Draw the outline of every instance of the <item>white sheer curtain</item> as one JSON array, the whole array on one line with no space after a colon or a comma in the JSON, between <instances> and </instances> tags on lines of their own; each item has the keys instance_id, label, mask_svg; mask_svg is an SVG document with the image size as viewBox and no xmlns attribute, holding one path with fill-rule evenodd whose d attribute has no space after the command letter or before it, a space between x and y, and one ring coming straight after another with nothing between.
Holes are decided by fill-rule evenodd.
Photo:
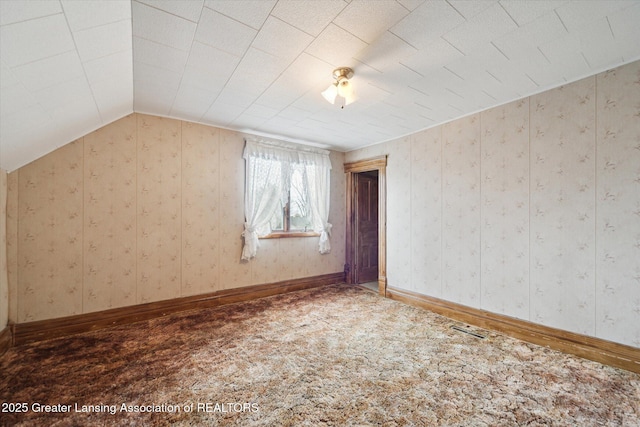
<instances>
[{"instance_id":1,"label":"white sheer curtain","mask_svg":"<svg viewBox=\"0 0 640 427\"><path fill-rule=\"evenodd\" d=\"M259 244L259 237L271 233L270 221L278 208L282 208L286 202L289 190L289 178L287 174L293 164L304 165L307 175L309 196L314 228L320 235L319 251L323 254L330 253L330 236L331 226L328 222L330 178L331 164L328 151L309 147L274 141L247 139L243 157L246 161L245 216L244 245L242 255L243 261L255 257Z\"/></svg>"},{"instance_id":2,"label":"white sheer curtain","mask_svg":"<svg viewBox=\"0 0 640 427\"><path fill-rule=\"evenodd\" d=\"M245 221L243 234L244 244L241 260L248 260L256 256L259 245L259 235L267 235L270 231L270 221L277 209L282 207L283 193L281 162L271 159L265 159L258 157L248 157L245 153L246 167L245 210Z\"/></svg>"},{"instance_id":3,"label":"white sheer curtain","mask_svg":"<svg viewBox=\"0 0 640 427\"><path fill-rule=\"evenodd\" d=\"M328 221L330 202L330 168L323 165L306 166L306 168L309 186L308 190L310 194L310 201L312 213L314 231L320 233L319 244L319 252L322 254L328 254L331 250L330 238L332 225Z\"/></svg>"}]
</instances>

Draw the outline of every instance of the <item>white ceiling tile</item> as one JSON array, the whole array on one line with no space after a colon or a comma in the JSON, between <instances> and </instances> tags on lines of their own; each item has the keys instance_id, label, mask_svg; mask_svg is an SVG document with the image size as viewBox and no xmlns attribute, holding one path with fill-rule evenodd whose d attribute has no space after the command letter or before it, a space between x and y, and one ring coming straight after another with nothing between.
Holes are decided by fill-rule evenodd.
<instances>
[{"instance_id":1,"label":"white ceiling tile","mask_svg":"<svg viewBox=\"0 0 640 427\"><path fill-rule=\"evenodd\" d=\"M208 90L218 91L221 90L231 76L240 61L240 58L207 45L194 41L194 45L189 57L183 76L183 81L187 82L191 85L201 87Z\"/></svg>"},{"instance_id":2,"label":"white ceiling tile","mask_svg":"<svg viewBox=\"0 0 640 427\"><path fill-rule=\"evenodd\" d=\"M303 53L286 69L281 78L287 80L292 87L297 86L306 89L319 84L328 86L333 80L332 69L324 62L308 54Z\"/></svg>"},{"instance_id":3,"label":"white ceiling tile","mask_svg":"<svg viewBox=\"0 0 640 427\"><path fill-rule=\"evenodd\" d=\"M541 45L540 49L551 63L562 63L565 57L570 56L575 52L582 52L587 60L591 68L595 70L603 66L603 63L610 60L617 62L621 61L620 54L614 49L610 49L614 39L609 24L606 18L602 18L579 30L573 31L572 33L560 39Z\"/></svg>"},{"instance_id":4,"label":"white ceiling tile","mask_svg":"<svg viewBox=\"0 0 640 427\"><path fill-rule=\"evenodd\" d=\"M179 89L176 96L171 109L171 114L177 117L190 118L201 118L215 100L219 93L219 91L213 90L207 90L200 87L186 84L182 84Z\"/></svg>"},{"instance_id":5,"label":"white ceiling tile","mask_svg":"<svg viewBox=\"0 0 640 427\"><path fill-rule=\"evenodd\" d=\"M187 51L190 49L194 36L197 24L193 22L142 4L137 2L132 2L133 35L142 38L148 39L168 46Z\"/></svg>"},{"instance_id":6,"label":"white ceiling tile","mask_svg":"<svg viewBox=\"0 0 640 427\"><path fill-rule=\"evenodd\" d=\"M179 86L182 77L181 73L177 73L175 72L134 61L133 66L133 77L135 88L142 87L147 89L154 88L162 93L166 92L175 94Z\"/></svg>"},{"instance_id":7,"label":"white ceiling tile","mask_svg":"<svg viewBox=\"0 0 640 427\"><path fill-rule=\"evenodd\" d=\"M69 51L64 53L36 61L30 62L24 65L14 68L15 74L19 76L20 81L31 91L35 91L69 81L84 77L84 71L77 52L73 51Z\"/></svg>"},{"instance_id":8,"label":"white ceiling tile","mask_svg":"<svg viewBox=\"0 0 640 427\"><path fill-rule=\"evenodd\" d=\"M276 0L245 0L241 1L233 0L207 0L204 5L213 10L215 10L229 17L237 20L256 29L260 29L276 3Z\"/></svg>"},{"instance_id":9,"label":"white ceiling tile","mask_svg":"<svg viewBox=\"0 0 640 427\"><path fill-rule=\"evenodd\" d=\"M101 80L91 85L91 89L98 109L104 122L109 122L108 118L113 117L120 117L131 112L133 108L133 81L129 78L124 77L120 75L115 75L110 78Z\"/></svg>"},{"instance_id":10,"label":"white ceiling tile","mask_svg":"<svg viewBox=\"0 0 640 427\"><path fill-rule=\"evenodd\" d=\"M470 19L465 23L446 33L446 34L442 37L466 54L471 54L476 47L482 45L502 36L518 27L498 3L494 3L492 6Z\"/></svg>"},{"instance_id":11,"label":"white ceiling tile","mask_svg":"<svg viewBox=\"0 0 640 427\"><path fill-rule=\"evenodd\" d=\"M587 61L582 53L578 51L576 51L550 65L562 76L565 81L574 81L577 76L583 77L593 73Z\"/></svg>"},{"instance_id":12,"label":"white ceiling tile","mask_svg":"<svg viewBox=\"0 0 640 427\"><path fill-rule=\"evenodd\" d=\"M174 99L175 99L175 92L167 91L161 92L157 86L152 86L146 85L142 86L134 83L134 111L144 113L168 116Z\"/></svg>"},{"instance_id":13,"label":"white ceiling tile","mask_svg":"<svg viewBox=\"0 0 640 427\"><path fill-rule=\"evenodd\" d=\"M88 1L66 0L61 0L62 6L69 25L72 31L76 31L124 20L128 21L131 25L131 0Z\"/></svg>"},{"instance_id":14,"label":"white ceiling tile","mask_svg":"<svg viewBox=\"0 0 640 427\"><path fill-rule=\"evenodd\" d=\"M510 32L501 37L497 38L493 42L507 57L512 58L517 57L523 49L539 46L545 43L567 36L567 32L564 26L557 16L553 13L544 15L537 19Z\"/></svg>"},{"instance_id":15,"label":"white ceiling tile","mask_svg":"<svg viewBox=\"0 0 640 427\"><path fill-rule=\"evenodd\" d=\"M493 67L499 67L507 64L508 60L496 47L491 44L487 44L474 51L473 55L464 56L445 65L447 69L464 79L470 79L479 74L484 74L484 70Z\"/></svg>"},{"instance_id":16,"label":"white ceiling tile","mask_svg":"<svg viewBox=\"0 0 640 427\"><path fill-rule=\"evenodd\" d=\"M292 103L285 108L290 111L290 112L294 110L304 111L308 113L304 115L305 117L311 114L314 114L321 109L325 107L326 100L319 93L307 92L306 94L298 98ZM301 119L303 118L301 115Z\"/></svg>"},{"instance_id":17,"label":"white ceiling tile","mask_svg":"<svg viewBox=\"0 0 640 427\"><path fill-rule=\"evenodd\" d=\"M257 104L268 106L279 110L287 107L300 97L301 94L290 90L286 84L282 83L278 83L270 86L256 101ZM321 98L320 92L317 96Z\"/></svg>"},{"instance_id":18,"label":"white ceiling tile","mask_svg":"<svg viewBox=\"0 0 640 427\"><path fill-rule=\"evenodd\" d=\"M4 87L2 90L2 95L0 98L0 116L4 117L18 112L26 110L35 105L36 105L36 100L22 83L17 83L12 85Z\"/></svg>"},{"instance_id":19,"label":"white ceiling tile","mask_svg":"<svg viewBox=\"0 0 640 427\"><path fill-rule=\"evenodd\" d=\"M594 21L599 20L622 9L637 5L637 0L590 0L588 1L575 1L569 2L557 8L556 12L566 27L569 32L577 31L586 25Z\"/></svg>"},{"instance_id":20,"label":"white ceiling tile","mask_svg":"<svg viewBox=\"0 0 640 427\"><path fill-rule=\"evenodd\" d=\"M251 44L257 33L255 29L210 9L204 8L201 19L196 30L195 39L200 42L241 57Z\"/></svg>"},{"instance_id":21,"label":"white ceiling tile","mask_svg":"<svg viewBox=\"0 0 640 427\"><path fill-rule=\"evenodd\" d=\"M434 70L427 74L423 78L418 81L414 82L411 86L417 90L428 96L433 96L434 93L439 93L446 87L453 87L463 81L463 80L444 68L440 68L435 70Z\"/></svg>"},{"instance_id":22,"label":"white ceiling tile","mask_svg":"<svg viewBox=\"0 0 640 427\"><path fill-rule=\"evenodd\" d=\"M514 65L507 63L507 67L503 64L492 64L487 68L486 72L497 79L505 87L504 91L510 91L517 94L517 98L523 97L535 92L539 92L539 87L535 82L525 75L523 71Z\"/></svg>"},{"instance_id":23,"label":"white ceiling tile","mask_svg":"<svg viewBox=\"0 0 640 427\"><path fill-rule=\"evenodd\" d=\"M59 2L48 0L32 0L28 1L20 0L2 0L0 3L0 26L30 20L60 13L62 13L62 9Z\"/></svg>"},{"instance_id":24,"label":"white ceiling tile","mask_svg":"<svg viewBox=\"0 0 640 427\"><path fill-rule=\"evenodd\" d=\"M270 14L313 36L318 36L323 30L348 4L342 0L315 0L311 2L302 2L298 0L280 0L276 5Z\"/></svg>"},{"instance_id":25,"label":"white ceiling tile","mask_svg":"<svg viewBox=\"0 0 640 427\"><path fill-rule=\"evenodd\" d=\"M440 68L464 56L460 51L455 49L450 43L439 37L436 41L429 45L423 47L413 55L402 60L401 63L421 74L424 75L435 69Z\"/></svg>"},{"instance_id":26,"label":"white ceiling tile","mask_svg":"<svg viewBox=\"0 0 640 427\"><path fill-rule=\"evenodd\" d=\"M563 82L563 74L551 64L537 48L532 48L527 50L523 49L522 54L516 59L510 60L501 65L504 69L510 72L516 73L520 72L525 74L532 78L541 88L557 85Z\"/></svg>"},{"instance_id":27,"label":"white ceiling tile","mask_svg":"<svg viewBox=\"0 0 640 427\"><path fill-rule=\"evenodd\" d=\"M87 62L83 64L84 70L90 85L105 80L110 79L116 76L119 78L127 78L132 81L133 77L132 52L130 51L123 51L111 55Z\"/></svg>"},{"instance_id":28,"label":"white ceiling tile","mask_svg":"<svg viewBox=\"0 0 640 427\"><path fill-rule=\"evenodd\" d=\"M258 49L252 47L246 53L235 70L232 77L240 90L243 85L254 86L261 86L263 90L281 74L283 73L289 63L282 59Z\"/></svg>"},{"instance_id":29,"label":"white ceiling tile","mask_svg":"<svg viewBox=\"0 0 640 427\"><path fill-rule=\"evenodd\" d=\"M464 18L468 20L472 18L481 13L490 7L495 6L496 0L477 0L473 1L465 0L447 0Z\"/></svg>"},{"instance_id":30,"label":"white ceiling tile","mask_svg":"<svg viewBox=\"0 0 640 427\"><path fill-rule=\"evenodd\" d=\"M100 122L99 114L93 97L79 96L58 105L49 111L49 113L54 121L67 124L82 123L89 121L97 126ZM83 135L81 134L76 136L79 137Z\"/></svg>"},{"instance_id":31,"label":"white ceiling tile","mask_svg":"<svg viewBox=\"0 0 640 427\"><path fill-rule=\"evenodd\" d=\"M6 65L0 60L0 88L7 87L19 83L19 79L17 78L15 73Z\"/></svg>"},{"instance_id":32,"label":"white ceiling tile","mask_svg":"<svg viewBox=\"0 0 640 427\"><path fill-rule=\"evenodd\" d=\"M260 128L261 131L279 133L283 129L291 128L297 124L298 120L294 120L290 119L284 117L276 116L263 123Z\"/></svg>"},{"instance_id":33,"label":"white ceiling tile","mask_svg":"<svg viewBox=\"0 0 640 427\"><path fill-rule=\"evenodd\" d=\"M353 1L332 21L337 25L353 34L369 44L375 41L380 35L407 15L410 12L397 2L381 1L368 2L362 1Z\"/></svg>"},{"instance_id":34,"label":"white ceiling tile","mask_svg":"<svg viewBox=\"0 0 640 427\"><path fill-rule=\"evenodd\" d=\"M291 105L286 108L278 112L276 117L273 118L278 119L282 119L294 122L307 117L313 113L311 112L297 107L292 105Z\"/></svg>"},{"instance_id":35,"label":"white ceiling tile","mask_svg":"<svg viewBox=\"0 0 640 427\"><path fill-rule=\"evenodd\" d=\"M51 112L52 121L56 124L50 131L52 136L55 140L60 140L69 142L81 137L98 128L102 123L99 113L94 103L82 99L70 104L66 104Z\"/></svg>"},{"instance_id":36,"label":"white ceiling tile","mask_svg":"<svg viewBox=\"0 0 640 427\"><path fill-rule=\"evenodd\" d=\"M69 104L85 103L86 104L94 104L93 97L89 86L84 77L63 83L58 85L46 88L33 93L38 103L46 111L57 109Z\"/></svg>"},{"instance_id":37,"label":"white ceiling tile","mask_svg":"<svg viewBox=\"0 0 640 427\"><path fill-rule=\"evenodd\" d=\"M3 121L10 124L6 124L0 127L0 138L3 142L2 148L3 162L9 157L17 157L30 156L29 152L34 148L34 140L37 139L40 128L46 123L52 121L50 117L40 106L35 106L26 113L20 112L6 115L2 117ZM38 157L34 157L21 164L23 165L31 161ZM24 140L29 140L31 144L25 145ZM2 166L2 169L9 170L13 170Z\"/></svg>"},{"instance_id":38,"label":"white ceiling tile","mask_svg":"<svg viewBox=\"0 0 640 427\"><path fill-rule=\"evenodd\" d=\"M232 106L241 107L245 109L251 105L257 99L261 92L257 91L247 91L234 87L231 89L227 86L225 86L216 99L215 101L223 104Z\"/></svg>"},{"instance_id":39,"label":"white ceiling tile","mask_svg":"<svg viewBox=\"0 0 640 427\"><path fill-rule=\"evenodd\" d=\"M17 131L12 127L4 126L0 128L0 138L3 142L2 149L2 157L3 169L11 171L36 159L46 154L54 149L52 145L52 135L46 131L51 127L52 121L48 115L34 110L32 113L33 120L12 120L12 122L24 127L21 131ZM27 139L30 144L23 144Z\"/></svg>"},{"instance_id":40,"label":"white ceiling tile","mask_svg":"<svg viewBox=\"0 0 640 427\"><path fill-rule=\"evenodd\" d=\"M640 59L640 25L637 24L640 22L640 1L634 6L617 12L608 16L608 20L611 26L617 49L626 61Z\"/></svg>"},{"instance_id":41,"label":"white ceiling tile","mask_svg":"<svg viewBox=\"0 0 640 427\"><path fill-rule=\"evenodd\" d=\"M126 20L75 32L73 34L80 57L83 62L89 61L109 55L118 52L132 49L131 24Z\"/></svg>"},{"instance_id":42,"label":"white ceiling tile","mask_svg":"<svg viewBox=\"0 0 640 427\"><path fill-rule=\"evenodd\" d=\"M329 24L325 30L307 47L306 52L336 67L344 65L351 65L352 58L369 45L345 30L333 24Z\"/></svg>"},{"instance_id":43,"label":"white ceiling tile","mask_svg":"<svg viewBox=\"0 0 640 427\"><path fill-rule=\"evenodd\" d=\"M261 124L268 120L260 117L253 116L245 112L234 119L230 124L234 129L238 129L240 131L250 132L260 127Z\"/></svg>"},{"instance_id":44,"label":"white ceiling tile","mask_svg":"<svg viewBox=\"0 0 640 427\"><path fill-rule=\"evenodd\" d=\"M465 19L458 13L445 1L439 0L437 1L425 3L411 13L398 23L392 27L390 31L417 48L422 49L438 41L443 34L465 22Z\"/></svg>"},{"instance_id":45,"label":"white ceiling tile","mask_svg":"<svg viewBox=\"0 0 640 427\"><path fill-rule=\"evenodd\" d=\"M537 0L533 1L511 0L501 0L500 2L502 6L516 22L520 26L524 25L546 14L552 13L557 8L568 2L570 0Z\"/></svg>"},{"instance_id":46,"label":"white ceiling tile","mask_svg":"<svg viewBox=\"0 0 640 427\"><path fill-rule=\"evenodd\" d=\"M215 102L208 110L202 118L208 122L223 125L224 125L232 121L240 115L244 111L244 107L226 104L219 102Z\"/></svg>"},{"instance_id":47,"label":"white ceiling tile","mask_svg":"<svg viewBox=\"0 0 640 427\"><path fill-rule=\"evenodd\" d=\"M258 34L253 42L252 46L275 56L288 60L292 60L300 54L312 41L312 37L290 25L276 18L269 17Z\"/></svg>"},{"instance_id":48,"label":"white ceiling tile","mask_svg":"<svg viewBox=\"0 0 640 427\"><path fill-rule=\"evenodd\" d=\"M148 40L135 37L133 39L133 52L137 61L145 64L175 72L182 73L186 65L189 56L189 52L177 49Z\"/></svg>"},{"instance_id":49,"label":"white ceiling tile","mask_svg":"<svg viewBox=\"0 0 640 427\"><path fill-rule=\"evenodd\" d=\"M137 1L167 12L174 15L184 18L193 22L198 22L204 4L204 0L135 0Z\"/></svg>"},{"instance_id":50,"label":"white ceiling tile","mask_svg":"<svg viewBox=\"0 0 640 427\"><path fill-rule=\"evenodd\" d=\"M427 0L399 0L399 3L409 10L412 11L425 2Z\"/></svg>"},{"instance_id":51,"label":"white ceiling tile","mask_svg":"<svg viewBox=\"0 0 640 427\"><path fill-rule=\"evenodd\" d=\"M378 39L375 44L369 46L355 56L357 60L377 70L381 71L387 68L395 65L414 55L417 51L416 49L397 36L389 32L385 32Z\"/></svg>"},{"instance_id":52,"label":"white ceiling tile","mask_svg":"<svg viewBox=\"0 0 640 427\"><path fill-rule=\"evenodd\" d=\"M11 68L22 64L56 55L67 51L74 50L75 46L66 22L65 17L61 14L49 16L0 27L0 50L2 54L2 61Z\"/></svg>"}]
</instances>

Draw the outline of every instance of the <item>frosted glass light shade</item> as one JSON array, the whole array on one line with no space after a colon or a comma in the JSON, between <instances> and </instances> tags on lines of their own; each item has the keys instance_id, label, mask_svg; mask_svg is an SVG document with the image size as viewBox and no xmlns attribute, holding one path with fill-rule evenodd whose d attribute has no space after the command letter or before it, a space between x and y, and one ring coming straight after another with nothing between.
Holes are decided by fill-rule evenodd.
<instances>
[{"instance_id":1,"label":"frosted glass light shade","mask_svg":"<svg viewBox=\"0 0 640 427\"><path fill-rule=\"evenodd\" d=\"M326 90L322 92L322 96L329 102L332 104L335 102L335 99L338 94L338 89L335 84L331 84Z\"/></svg>"},{"instance_id":2,"label":"frosted glass light shade","mask_svg":"<svg viewBox=\"0 0 640 427\"><path fill-rule=\"evenodd\" d=\"M337 91L339 96L343 97L345 101L343 105L349 105L357 99L353 90L353 86L349 80L342 80L339 84Z\"/></svg>"}]
</instances>

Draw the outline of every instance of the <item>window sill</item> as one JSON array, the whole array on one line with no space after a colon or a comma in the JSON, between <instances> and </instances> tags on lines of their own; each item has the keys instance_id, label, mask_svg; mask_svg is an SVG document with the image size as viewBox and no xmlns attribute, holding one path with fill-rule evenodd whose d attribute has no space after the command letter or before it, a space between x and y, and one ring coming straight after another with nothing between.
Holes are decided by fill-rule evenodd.
<instances>
[{"instance_id":1,"label":"window sill","mask_svg":"<svg viewBox=\"0 0 640 427\"><path fill-rule=\"evenodd\" d=\"M286 238L309 237L317 237L321 234L314 232L292 231L286 232L280 231L276 231L264 236L259 237L259 239L263 239Z\"/></svg>"}]
</instances>

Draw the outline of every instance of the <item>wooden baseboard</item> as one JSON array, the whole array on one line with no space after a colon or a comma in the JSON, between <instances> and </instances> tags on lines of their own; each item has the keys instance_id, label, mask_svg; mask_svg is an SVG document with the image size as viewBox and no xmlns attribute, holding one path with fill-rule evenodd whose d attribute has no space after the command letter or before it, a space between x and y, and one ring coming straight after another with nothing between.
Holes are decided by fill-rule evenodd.
<instances>
[{"instance_id":1,"label":"wooden baseboard","mask_svg":"<svg viewBox=\"0 0 640 427\"><path fill-rule=\"evenodd\" d=\"M0 333L0 357L5 353L12 347L13 341L12 337L13 337L11 325L7 325Z\"/></svg>"},{"instance_id":2,"label":"wooden baseboard","mask_svg":"<svg viewBox=\"0 0 640 427\"><path fill-rule=\"evenodd\" d=\"M178 312L190 310L208 308L306 289L344 282L344 272L336 273L266 284L226 290L210 293L155 302L53 319L18 324L14 325L13 345L19 346L27 343L39 341L126 324L152 319Z\"/></svg>"},{"instance_id":3,"label":"wooden baseboard","mask_svg":"<svg viewBox=\"0 0 640 427\"><path fill-rule=\"evenodd\" d=\"M587 359L640 374L640 349L633 347L601 339L562 330L462 305L400 289L387 287L387 297L414 306L426 309L450 318L485 329L497 331L509 336Z\"/></svg>"}]
</instances>

